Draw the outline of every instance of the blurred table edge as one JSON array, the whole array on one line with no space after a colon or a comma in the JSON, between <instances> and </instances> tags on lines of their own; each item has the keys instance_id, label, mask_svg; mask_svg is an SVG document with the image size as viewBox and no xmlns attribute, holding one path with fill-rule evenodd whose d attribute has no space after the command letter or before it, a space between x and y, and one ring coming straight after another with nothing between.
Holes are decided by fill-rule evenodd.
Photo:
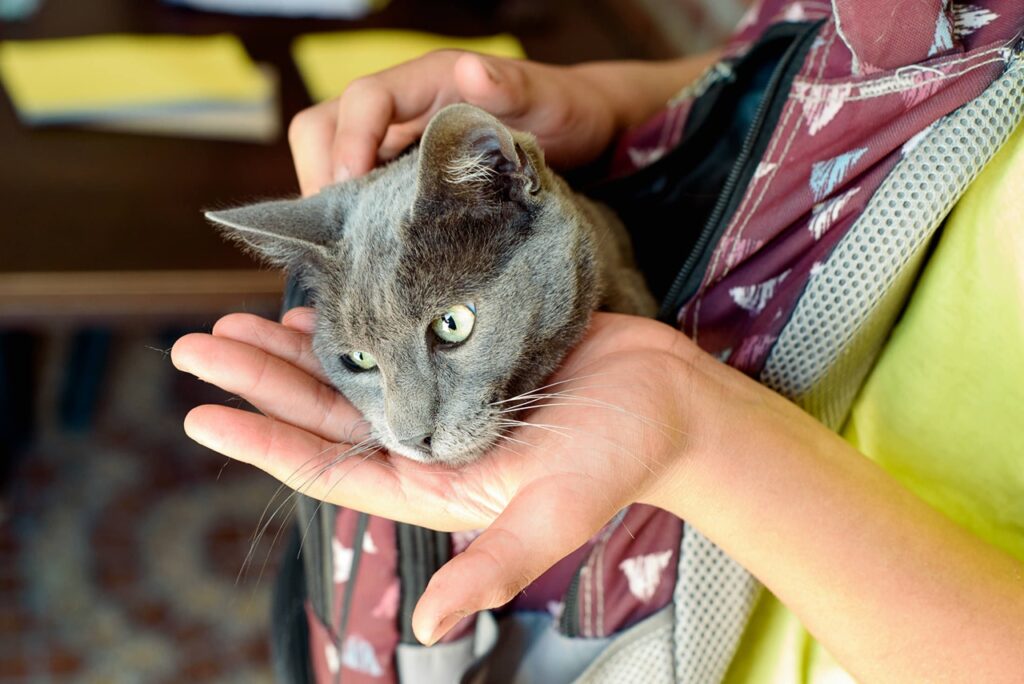
<instances>
[{"instance_id":1,"label":"blurred table edge","mask_svg":"<svg viewBox=\"0 0 1024 684\"><path fill-rule=\"evenodd\" d=\"M145 319L180 319L238 311L272 314L279 308L285 282L284 274L279 271L225 270L45 272L0 273L0 327L91 321L122 321Z\"/></svg>"}]
</instances>

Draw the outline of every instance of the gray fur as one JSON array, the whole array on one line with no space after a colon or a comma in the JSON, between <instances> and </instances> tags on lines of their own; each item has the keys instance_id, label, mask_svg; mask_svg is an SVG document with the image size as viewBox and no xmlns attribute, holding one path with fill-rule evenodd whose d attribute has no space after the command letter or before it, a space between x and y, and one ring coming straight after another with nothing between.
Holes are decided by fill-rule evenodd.
<instances>
[{"instance_id":1,"label":"gray fur","mask_svg":"<svg viewBox=\"0 0 1024 684\"><path fill-rule=\"evenodd\" d=\"M500 432L492 403L538 387L580 337L594 308L653 316L656 307L633 263L628 238L619 220L608 210L577 195L543 164L543 155L532 136L508 130L491 115L468 105L451 105L433 117L418 148L362 178L326 188L313 198L262 203L206 215L229 234L274 264L296 272L313 294L318 317L313 346L333 384L369 419L375 437L389 449L413 459L458 465L471 461L493 443ZM462 344L444 348L431 336L430 323L453 304L474 304L477 316L471 336ZM379 368L358 374L347 370L338 357L355 349L373 354ZM426 434L433 435L429 448L415 448L399 443Z\"/></svg>"}]
</instances>

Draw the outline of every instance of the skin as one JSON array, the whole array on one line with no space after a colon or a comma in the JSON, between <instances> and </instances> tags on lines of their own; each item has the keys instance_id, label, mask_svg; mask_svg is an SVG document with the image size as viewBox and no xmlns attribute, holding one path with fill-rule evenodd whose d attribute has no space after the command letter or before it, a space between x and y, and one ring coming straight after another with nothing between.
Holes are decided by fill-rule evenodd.
<instances>
[{"instance_id":1,"label":"skin","mask_svg":"<svg viewBox=\"0 0 1024 684\"><path fill-rule=\"evenodd\" d=\"M632 502L652 503L686 519L745 566L779 597L852 675L863 681L1018 681L1024 661L1024 564L963 530L916 498L878 467L793 404L706 354L678 331L650 319L597 313L584 339L550 380L573 398L537 408L528 421L561 429L521 428L510 435L521 441L454 472L396 457L344 460L303 491L313 496L373 514L443 530L487 528L468 549L437 572L417 606L412 623L420 641L434 643L463 615L503 604L554 563L578 547L622 507ZM249 400L264 416L220 406L198 406L185 418L185 431L198 442L291 483L340 452L359 414L328 385L310 349L311 309L291 311L280 324L237 313L219 320L211 335L193 334L180 339L171 353L175 366ZM387 91L366 100L349 95L297 121L291 131L304 191L312 191L339 162L359 170L353 160L394 132L377 133L358 110L365 104L403 98L395 84L432 74L439 97L460 87L460 71L445 69L479 57L455 56L431 71L421 61L397 68L375 86ZM540 105L530 94L545 93L544 105L605 121L608 115L582 109L615 106L609 101L579 99L571 88L544 90L550 67L494 60L497 67L519 70L481 90L501 103L505 85L520 83L517 126L525 127ZM587 158L606 129L594 125L594 140L561 139L566 163ZM341 144L304 149L305 125L328 131L331 122ZM643 106L636 100L610 118L623 121ZM610 89L622 73L609 64L606 85ZM600 67L586 77L601 80Z\"/></svg>"}]
</instances>

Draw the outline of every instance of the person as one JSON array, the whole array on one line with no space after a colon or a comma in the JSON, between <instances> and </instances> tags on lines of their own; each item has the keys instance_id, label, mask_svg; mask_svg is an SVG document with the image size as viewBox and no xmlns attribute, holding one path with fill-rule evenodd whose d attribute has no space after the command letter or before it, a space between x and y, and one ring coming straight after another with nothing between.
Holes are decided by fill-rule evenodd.
<instances>
[{"instance_id":1,"label":"person","mask_svg":"<svg viewBox=\"0 0 1024 684\"><path fill-rule=\"evenodd\" d=\"M955 369L961 376L893 380L872 378L877 396L859 399L853 442L871 449L869 434L908 424L919 432L902 432L897 455L907 456L928 445L941 450L953 473L984 469L986 459L1002 459L1013 476L998 483L1005 543L994 543L941 509L787 400L707 354L676 328L652 320L597 312L585 337L552 379L593 400L627 407L644 421L568 405L539 407L529 422L567 427L574 437L523 427L517 453L498 452L452 474L399 458L346 465L312 486L309 495L362 511L439 530L485 529L472 545L436 573L418 604L412 625L422 643L433 644L464 615L503 604L551 565L581 545L624 506L637 501L667 509L690 522L756 576L799 621L848 673L862 681L1017 681L1024 670L1024 517L1018 424L1021 398L1024 285L1011 257L1009 287L982 309L989 316L974 330L946 330L924 337L947 357L956 356L935 337L983 334L1001 320L1012 340L999 367L981 345ZM356 82L341 96L299 114L288 131L302 192L309 195L329 183L365 173L415 140L434 111L450 102L467 101L537 135L551 163L568 169L596 158L625 127L642 120L715 58L711 55L670 64L610 63L557 67L456 52L438 52ZM302 465L327 457L360 417L329 385L309 347L314 312L295 308L279 324L243 314L227 315L208 334L190 334L177 342L171 355L177 367L247 399L262 415L223 406L197 406L184 420L190 438L285 481ZM1024 257L1024 211L1018 193L1002 191L1001 218L1012 256ZM999 164L1003 187L1024 169L1024 135L1018 131ZM895 424L876 412L881 397L889 402ZM968 487L957 501L964 511L977 491ZM896 472L910 460L894 457L885 464ZM963 237L984 227L975 214ZM936 398L955 398L962 405L937 406ZM595 375L608 379L600 384L572 380ZM794 645L777 642L769 647L780 653ZM938 488L957 488L957 480L946 478ZM921 403L900 403L901 391ZM986 391L1012 393L979 400ZM884 354L876 373L891 365Z\"/></svg>"}]
</instances>

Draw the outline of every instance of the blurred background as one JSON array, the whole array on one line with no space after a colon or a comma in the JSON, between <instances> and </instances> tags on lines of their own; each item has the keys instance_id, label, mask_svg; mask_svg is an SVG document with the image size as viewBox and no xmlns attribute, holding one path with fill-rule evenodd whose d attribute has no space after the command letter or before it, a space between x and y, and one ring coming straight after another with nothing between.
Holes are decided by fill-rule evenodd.
<instances>
[{"instance_id":1,"label":"blurred background","mask_svg":"<svg viewBox=\"0 0 1024 684\"><path fill-rule=\"evenodd\" d=\"M280 523L288 518L288 502L266 476L210 453L186 439L180 425L185 412L197 403L238 401L173 370L166 352L180 334L209 328L222 313L244 310L271 317L277 314L283 281L216 237L200 216L202 209L298 192L284 133L295 112L339 91L349 79L447 44L558 63L627 58L657 59L703 50L722 41L743 11L737 0L24 0L0 0L0 440L0 682L270 682L267 622ZM261 514L270 501L276 514L247 562Z\"/></svg>"}]
</instances>

